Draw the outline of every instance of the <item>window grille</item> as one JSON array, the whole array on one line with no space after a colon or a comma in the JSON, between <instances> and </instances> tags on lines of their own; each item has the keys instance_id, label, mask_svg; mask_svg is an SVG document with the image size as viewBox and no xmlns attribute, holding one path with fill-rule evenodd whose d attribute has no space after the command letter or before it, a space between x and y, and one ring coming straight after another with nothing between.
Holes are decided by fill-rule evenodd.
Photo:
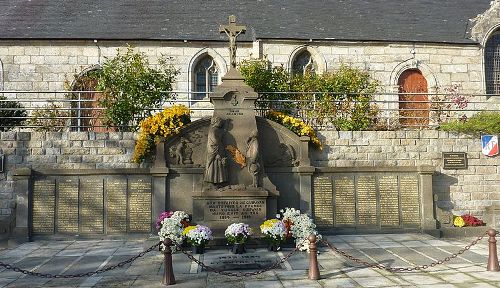
<instances>
[{"instance_id":1,"label":"window grille","mask_svg":"<svg viewBox=\"0 0 500 288\"><path fill-rule=\"evenodd\" d=\"M195 92L212 92L218 84L218 68L213 58L209 56L206 56L202 59L201 59L195 67Z\"/></svg>"},{"instance_id":2,"label":"window grille","mask_svg":"<svg viewBox=\"0 0 500 288\"><path fill-rule=\"evenodd\" d=\"M308 73L315 74L315 73L317 69L317 65L314 60L310 52L306 50L304 50L298 55L297 55L293 61L292 66L292 73L295 74L304 74Z\"/></svg>"},{"instance_id":3,"label":"window grille","mask_svg":"<svg viewBox=\"0 0 500 288\"><path fill-rule=\"evenodd\" d=\"M500 32L494 35L487 41L485 49L485 71L486 93L489 94L500 94Z\"/></svg>"}]
</instances>

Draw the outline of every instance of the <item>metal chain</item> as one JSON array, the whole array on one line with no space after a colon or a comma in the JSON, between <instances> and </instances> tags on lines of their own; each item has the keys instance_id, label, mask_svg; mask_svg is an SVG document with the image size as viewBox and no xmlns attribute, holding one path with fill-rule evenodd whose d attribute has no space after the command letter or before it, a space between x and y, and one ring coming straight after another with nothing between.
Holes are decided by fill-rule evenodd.
<instances>
[{"instance_id":1,"label":"metal chain","mask_svg":"<svg viewBox=\"0 0 500 288\"><path fill-rule=\"evenodd\" d=\"M68 275L55 274L34 272L16 267L9 264L4 263L0 261L0 266L13 271L37 277L44 278L75 278L88 277L118 268L125 266L126 264L134 262L135 260L156 249L162 242L159 242L151 247L135 256L121 262L117 264L110 266L94 271L83 273Z\"/></svg>"},{"instance_id":2,"label":"metal chain","mask_svg":"<svg viewBox=\"0 0 500 288\"><path fill-rule=\"evenodd\" d=\"M323 245L324 244L334 251L351 260L359 264L361 264L370 268L375 268L385 270L392 272L407 272L423 270L438 265L443 264L457 257L467 251L473 246L483 239L486 234L485 232L484 234L479 236L468 245L461 249L456 253L454 253L450 256L444 258L444 259L432 262L427 265L421 265L410 267L388 267L382 264L378 263L371 263L360 259L348 254L344 251L340 250L326 240L322 240Z\"/></svg>"},{"instance_id":3,"label":"metal chain","mask_svg":"<svg viewBox=\"0 0 500 288\"><path fill-rule=\"evenodd\" d=\"M289 253L278 261L271 265L263 269L252 272L231 272L219 269L214 268L205 264L201 261L195 258L191 253L187 252L181 247L177 245L178 250L184 254L192 261L193 261L208 271L216 273L222 275L226 276L241 277L248 277L258 275L274 269L289 259L293 255L298 251L300 246L298 245ZM309 240L304 240L307 241Z\"/></svg>"}]
</instances>

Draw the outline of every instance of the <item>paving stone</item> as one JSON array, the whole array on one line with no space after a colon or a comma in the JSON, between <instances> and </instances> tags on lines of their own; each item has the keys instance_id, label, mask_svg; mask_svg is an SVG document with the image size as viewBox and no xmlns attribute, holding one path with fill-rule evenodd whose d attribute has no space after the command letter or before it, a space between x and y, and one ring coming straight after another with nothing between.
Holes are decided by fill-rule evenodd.
<instances>
[{"instance_id":1,"label":"paving stone","mask_svg":"<svg viewBox=\"0 0 500 288\"><path fill-rule=\"evenodd\" d=\"M339 287L340 288L344 288L359 287L359 284L352 279L350 278L338 278L336 279L332 279L320 280L320 283L322 283L323 287L328 288L335 288Z\"/></svg>"},{"instance_id":2,"label":"paving stone","mask_svg":"<svg viewBox=\"0 0 500 288\"><path fill-rule=\"evenodd\" d=\"M352 279L361 285L361 286L366 287L386 287L394 285L395 283L385 277L356 277Z\"/></svg>"},{"instance_id":3,"label":"paving stone","mask_svg":"<svg viewBox=\"0 0 500 288\"><path fill-rule=\"evenodd\" d=\"M281 282L277 281L273 281L261 280L259 281L246 281L244 282L245 286L243 287L248 288L280 288L284 287Z\"/></svg>"},{"instance_id":4,"label":"paving stone","mask_svg":"<svg viewBox=\"0 0 500 288\"><path fill-rule=\"evenodd\" d=\"M413 284L422 285L433 284L437 284L444 283L444 281L436 277L431 276L422 274L415 274L411 275L401 275L400 277L404 280L409 282Z\"/></svg>"},{"instance_id":5,"label":"paving stone","mask_svg":"<svg viewBox=\"0 0 500 288\"><path fill-rule=\"evenodd\" d=\"M299 280L282 280L282 283L284 287L292 287L311 288L321 288L321 285L316 281L306 279L303 279Z\"/></svg>"}]
</instances>

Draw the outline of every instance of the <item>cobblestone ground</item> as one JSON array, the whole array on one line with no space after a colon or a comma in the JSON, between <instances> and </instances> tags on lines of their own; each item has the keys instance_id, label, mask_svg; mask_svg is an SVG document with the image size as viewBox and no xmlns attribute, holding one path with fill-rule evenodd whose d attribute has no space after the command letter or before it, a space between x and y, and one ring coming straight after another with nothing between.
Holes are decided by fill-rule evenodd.
<instances>
[{"instance_id":1,"label":"cobblestone ground","mask_svg":"<svg viewBox=\"0 0 500 288\"><path fill-rule=\"evenodd\" d=\"M469 251L446 263L422 271L394 273L383 270L364 267L349 260L325 247L320 247L318 258L320 265L321 279L317 281L307 280L308 254L304 252L295 254L279 268L256 276L241 278L223 276L204 270L181 253L173 254L174 270L177 284L171 287L203 287L230 288L249 287L256 288L295 287L500 287L500 272L486 272L487 254L487 237ZM140 253L155 243L156 238L130 241L103 240L81 241L39 241L23 244L15 248L0 250L0 261L31 271L43 273L62 274L66 275L90 271L118 263ZM336 247L352 255L365 261L380 263L390 267L406 267L426 264L448 257L468 244L472 239L437 239L425 234L382 234L380 235L342 235L325 237ZM43 279L0 268L0 287L165 287L160 284L163 271L161 254L157 251L153 251L132 263L117 269L94 276L75 279ZM247 253L239 256L233 255L226 249L213 249L207 249L205 254L195 256L205 263L221 268L234 269L238 267L256 268L255 263L264 266L270 265L288 253L291 249L278 252L269 252L263 249L248 249ZM225 266L228 262L241 260L242 266Z\"/></svg>"}]
</instances>

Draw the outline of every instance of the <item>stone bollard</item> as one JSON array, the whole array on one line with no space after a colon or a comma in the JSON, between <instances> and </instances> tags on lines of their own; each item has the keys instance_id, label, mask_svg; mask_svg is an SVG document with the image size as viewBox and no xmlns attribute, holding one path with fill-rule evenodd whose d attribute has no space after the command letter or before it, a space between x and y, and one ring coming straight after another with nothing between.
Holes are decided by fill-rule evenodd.
<instances>
[{"instance_id":1,"label":"stone bollard","mask_svg":"<svg viewBox=\"0 0 500 288\"><path fill-rule=\"evenodd\" d=\"M320 279L320 275L317 257L317 246L316 244L317 238L315 234L311 234L308 238L309 242L309 249L310 253L309 260L309 272L308 279L313 280L318 280Z\"/></svg>"},{"instance_id":2,"label":"stone bollard","mask_svg":"<svg viewBox=\"0 0 500 288\"><path fill-rule=\"evenodd\" d=\"M166 286L172 285L176 283L175 280L172 263L172 251L171 247L173 243L171 239L167 238L166 238L163 243L165 245L164 256L164 273L162 281L162 284Z\"/></svg>"},{"instance_id":3,"label":"stone bollard","mask_svg":"<svg viewBox=\"0 0 500 288\"><path fill-rule=\"evenodd\" d=\"M496 230L494 229L489 229L486 233L490 236L488 241L489 243L489 254L487 267L487 271L500 271L499 263L498 261L496 240L495 238L496 234Z\"/></svg>"}]
</instances>

